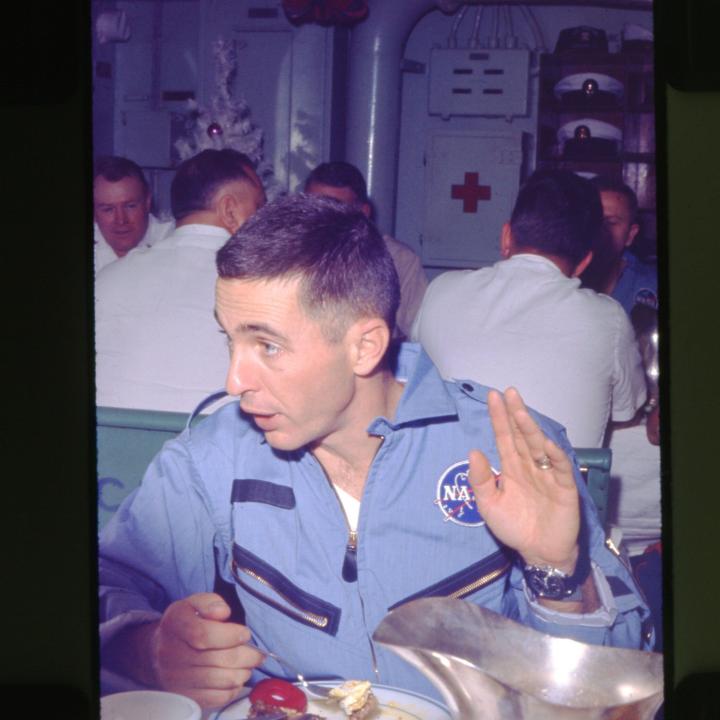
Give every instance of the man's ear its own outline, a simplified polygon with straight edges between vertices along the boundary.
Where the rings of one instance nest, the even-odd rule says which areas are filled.
[[[510,224],[506,222],[502,227],[500,241],[500,252],[503,259],[510,257],[513,247],[513,242]]]
[[[228,232],[232,234],[241,227],[245,220],[245,215],[235,194],[229,191],[223,192],[222,189],[215,203],[215,210],[219,222]]]
[[[592,260],[593,255],[592,251],[588,251],[585,257],[580,261],[572,272],[571,277],[579,277],[585,270]]]
[[[637,223],[634,223],[630,226],[628,234],[628,238],[625,244],[625,247],[630,247],[633,243],[635,239],[639,232],[640,228]]]
[[[351,354],[351,360],[355,374],[363,377],[368,376],[377,369],[384,357],[390,342],[391,336],[387,323],[381,318],[377,317],[362,318],[354,322],[348,330],[347,337]]]
[[[152,192],[148,189],[146,193],[146,195],[144,203],[146,212],[149,213],[151,208],[152,202]]]
[[[363,202],[362,204],[361,202],[360,208],[363,213],[368,219],[372,219],[372,209],[371,205],[367,202]]]

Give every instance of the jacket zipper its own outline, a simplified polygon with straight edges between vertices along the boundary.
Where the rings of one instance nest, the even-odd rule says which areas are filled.
[[[347,513],[335,487],[322,466],[316,458],[316,461],[320,467],[335,495],[348,531],[348,537],[342,571],[342,577],[347,582],[357,582],[357,550],[359,539],[358,531],[352,529],[350,523]],[[378,683],[380,680],[380,675],[375,648],[372,638],[369,634],[367,638],[371,654],[373,671]],[[385,440],[385,436],[380,436],[381,442],[376,452],[375,456],[376,458]],[[363,595],[359,595],[359,600],[363,611],[363,615],[365,615]]]
[[[335,496],[343,517],[347,529],[348,535],[345,548],[345,554],[341,571],[341,575],[344,581],[349,582],[357,582],[357,550],[359,538],[358,531],[351,528],[350,522],[344,506],[334,485],[320,462],[314,458]]]
[[[357,548],[358,534],[356,530],[349,529],[349,534],[345,552],[342,570],[342,578],[347,582],[357,582]]]
[[[326,628],[329,622],[328,617],[309,612],[279,591],[267,580],[249,568],[240,567],[234,559],[232,565],[234,572],[239,571],[251,577],[274,592],[293,608],[300,617],[319,628]]]
[[[485,575],[455,591],[446,596],[449,598],[454,599],[460,599],[465,596],[474,592],[484,586],[495,580],[508,570],[512,563],[508,562],[507,564]]]

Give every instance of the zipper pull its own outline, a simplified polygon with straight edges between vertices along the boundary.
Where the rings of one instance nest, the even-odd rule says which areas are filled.
[[[342,569],[342,577],[345,582],[356,582],[358,577],[357,572],[357,531],[350,530]]]

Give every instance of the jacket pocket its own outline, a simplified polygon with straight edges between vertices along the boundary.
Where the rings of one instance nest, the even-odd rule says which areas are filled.
[[[341,613],[341,609],[301,589],[281,573],[248,550],[233,544],[233,558],[231,567],[234,578],[244,591],[296,621],[334,636],[338,630]]]
[[[406,603],[420,598],[433,597],[444,597],[461,599],[499,580],[507,574],[512,565],[512,556],[508,550],[499,550],[480,561],[469,566],[391,605],[387,610],[392,610]]]

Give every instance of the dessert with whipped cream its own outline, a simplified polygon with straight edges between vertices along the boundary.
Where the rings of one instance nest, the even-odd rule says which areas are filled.
[[[377,700],[371,689],[371,683],[367,681],[350,680],[337,687],[331,689],[329,693],[329,699],[337,701],[344,713],[352,720],[361,720],[371,717],[379,707]]]

